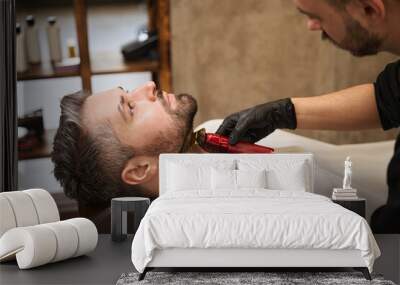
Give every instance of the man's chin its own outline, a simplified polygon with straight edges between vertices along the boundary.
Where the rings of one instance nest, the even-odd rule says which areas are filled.
[[[188,145],[188,140],[193,130],[193,123],[195,115],[197,112],[197,103],[196,99],[192,96],[188,94],[179,94],[175,96],[178,104],[177,109],[175,113],[176,119],[178,120],[175,127],[179,129],[180,133],[180,136],[182,140],[179,152],[183,152],[187,149]]]
[[[189,119],[190,117],[190,121],[194,121],[193,120],[198,108],[196,99],[192,96],[188,94],[180,94],[176,95],[177,100],[179,103],[179,107],[187,114],[185,114]]]
[[[197,105],[197,103],[196,99],[192,96],[188,94],[183,93],[181,94],[176,95],[177,100],[180,101],[191,104],[193,103]]]

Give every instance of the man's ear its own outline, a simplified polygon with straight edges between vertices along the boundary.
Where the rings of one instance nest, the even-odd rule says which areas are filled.
[[[146,156],[137,156],[139,157],[134,157],[127,161],[121,174],[121,178],[126,184],[133,185],[142,184],[147,182],[154,177],[157,172],[157,160],[152,157]]]
[[[348,3],[346,7],[347,12],[355,19],[359,21],[364,28],[368,28],[371,24],[372,25],[376,24],[385,19],[386,13],[386,8],[383,0],[353,0]]]

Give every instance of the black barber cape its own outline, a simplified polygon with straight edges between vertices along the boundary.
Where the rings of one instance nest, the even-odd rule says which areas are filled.
[[[373,214],[371,218],[371,226],[374,233],[400,233],[400,134],[396,140],[394,154],[389,164],[387,171],[388,199],[387,204],[377,209]],[[375,94],[379,115],[383,129],[386,130],[393,128],[398,128],[400,125],[400,60],[388,65],[379,75],[374,85],[375,89]]]

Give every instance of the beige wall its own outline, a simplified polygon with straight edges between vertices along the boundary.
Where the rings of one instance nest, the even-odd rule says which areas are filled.
[[[253,105],[280,98],[299,96],[313,96],[361,83],[372,82],[387,63],[396,60],[395,56],[383,53],[378,56],[359,59],[320,40],[320,34],[306,31],[305,17],[299,14],[290,0],[171,0],[172,61],[173,71],[173,84],[175,92],[186,92],[195,96],[199,104],[199,111],[195,124],[209,119],[222,118],[233,112]],[[339,144],[382,140],[393,138],[395,133],[377,130],[365,132],[299,131],[297,133]]]

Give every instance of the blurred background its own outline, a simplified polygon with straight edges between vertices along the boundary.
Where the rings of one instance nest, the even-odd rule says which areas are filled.
[[[121,86],[127,89],[132,89],[149,80],[154,80],[166,91],[191,93],[199,102],[199,111],[195,121],[195,126],[209,119],[223,118],[233,112],[253,105],[280,98],[300,96],[314,96],[362,83],[373,82],[385,65],[395,60],[395,56],[385,53],[361,59],[344,52],[321,40],[321,33],[307,31],[305,17],[298,12],[290,0],[263,1],[259,0],[234,1],[228,0],[66,0],[59,1],[42,0],[16,0],[17,10],[17,20],[20,25],[19,35],[34,40],[37,34],[40,61],[35,64],[19,63],[17,91],[18,95],[19,137],[19,189],[41,187],[53,192],[62,192],[61,188],[52,175],[53,166],[49,157],[52,147],[52,139],[58,126],[60,112],[59,103],[64,95],[83,89],[95,92]],[[299,134],[335,144],[346,144],[389,140],[394,138],[395,133],[376,130],[358,132],[308,131],[294,131]]]

